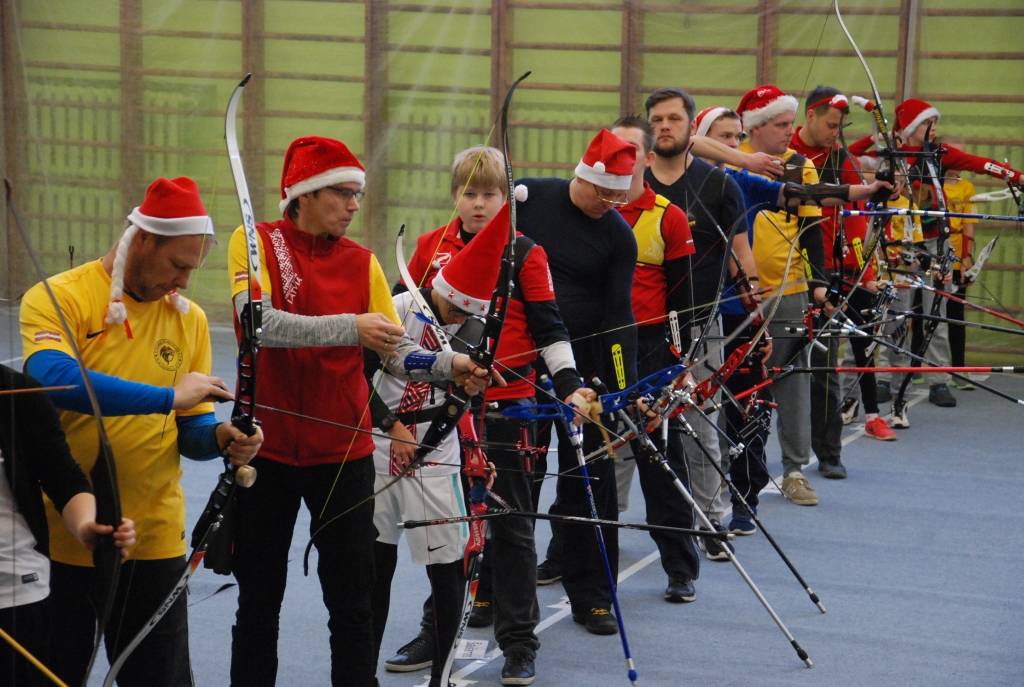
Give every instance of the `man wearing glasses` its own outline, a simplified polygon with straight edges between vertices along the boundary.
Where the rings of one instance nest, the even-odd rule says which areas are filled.
[[[576,366],[586,381],[597,375],[612,389],[624,389],[636,379],[636,336],[630,293],[638,248],[631,229],[619,213],[611,210],[626,205],[635,161],[635,147],[603,129],[592,139],[571,180],[553,178],[520,180],[528,195],[517,203],[518,229],[547,251],[557,303],[571,339]],[[562,580],[570,601],[574,620],[594,634],[614,634],[617,630],[599,551],[592,528],[570,527],[560,531]],[[600,518],[617,518],[617,501],[613,466],[609,460],[591,463],[594,493]],[[580,479],[558,479],[556,500],[551,509],[553,513],[590,517],[590,513]],[[555,426],[559,434],[559,471],[575,470],[576,456],[561,426]],[[617,531],[610,528],[604,531],[610,562],[615,573],[618,560]],[[589,452],[600,445],[600,433],[594,425],[584,428],[584,448]]]
[[[258,415],[269,438],[253,463],[261,476],[251,489],[239,494],[233,565],[240,590],[232,644],[231,684],[251,686],[275,684],[280,609],[285,590],[290,544],[300,502],[304,501],[312,516],[312,528],[358,504],[352,511],[317,535],[318,572],[329,617],[332,684],[365,687],[374,683],[372,594],[373,588],[374,505],[369,497],[375,481],[367,383],[363,371],[363,346],[376,352],[400,373],[410,352],[419,350],[400,327],[385,275],[371,252],[344,236],[359,206],[365,181],[364,167],[341,141],[309,135],[293,141],[286,152],[281,181],[281,220],[257,224],[261,285],[263,296],[262,343],[256,377],[261,407]],[[229,249],[229,273],[237,313],[247,301],[249,273],[244,231],[240,226],[232,237]]]

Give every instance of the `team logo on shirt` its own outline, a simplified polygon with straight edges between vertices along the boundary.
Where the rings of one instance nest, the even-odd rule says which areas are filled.
[[[183,359],[183,354],[180,348],[174,343],[167,339],[161,339],[156,342],[153,353],[154,359],[159,367],[165,370],[172,372],[176,371],[181,366]]]

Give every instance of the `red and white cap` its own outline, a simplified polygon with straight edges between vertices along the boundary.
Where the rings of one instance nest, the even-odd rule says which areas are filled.
[[[826,96],[808,105],[807,110],[814,110],[822,106],[827,105],[831,108],[837,109],[844,113],[849,111],[849,99],[843,93],[837,93],[830,96]]]
[[[351,182],[359,183],[360,188],[365,187],[365,169],[358,159],[345,144],[338,140],[317,136],[306,136],[294,140],[289,146],[285,154],[280,185],[281,200],[279,206],[282,213],[291,201],[300,196],[329,186]]]
[[[457,308],[473,315],[483,316],[487,314],[492,293],[498,277],[502,254],[509,238],[510,214],[509,203],[507,202],[483,229],[434,276],[431,287],[438,291],[439,295]]]
[[[129,224],[118,243],[111,274],[111,298],[105,320],[116,325],[124,323],[131,338],[131,331],[127,324],[127,312],[123,302],[123,282],[128,250],[134,236],[141,229],[149,233],[168,237],[196,235],[214,236],[214,225],[207,213],[194,180],[187,177],[169,179],[160,177],[150,184],[141,205],[133,209],[128,216]],[[189,302],[173,290],[167,297],[170,304],[182,314],[189,311]]]
[[[698,136],[707,136],[714,122],[725,113],[729,112],[729,108],[718,106],[705,108],[700,111],[694,119],[694,134]]]
[[[749,130],[765,124],[777,116],[784,113],[795,113],[798,108],[798,102],[796,98],[786,94],[779,88],[771,84],[765,84],[748,91],[742,98],[735,111],[740,115],[744,130]]]
[[[940,112],[925,101],[918,99],[910,98],[897,105],[895,109],[897,131],[911,133],[926,120],[932,117],[941,117]]]
[[[636,150],[631,144],[616,136],[606,129],[601,129],[591,142],[581,160],[575,169],[575,176],[603,188],[622,191],[628,190],[631,185],[636,157]]]

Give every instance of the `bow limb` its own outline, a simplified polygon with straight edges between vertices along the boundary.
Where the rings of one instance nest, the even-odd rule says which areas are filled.
[[[248,73],[233,91],[225,115],[225,140],[241,212],[246,239],[248,268],[247,283],[247,300],[240,317],[240,332],[237,365],[238,385],[231,421],[235,427],[249,436],[255,434],[258,423],[255,418],[255,395],[256,363],[262,324],[262,302],[258,242],[251,202],[237,141],[236,125],[237,110],[243,91],[252,75]],[[231,532],[223,534],[221,528],[233,512],[237,487],[249,488],[256,480],[256,469],[248,465],[233,467],[225,457],[225,467],[208,499],[207,503],[193,530],[191,541],[192,550],[175,584],[140,629],[113,660],[103,682],[103,687],[111,687],[127,660],[171,608],[180,595],[185,592],[191,577],[202,563],[209,547],[212,556],[205,561],[208,567],[221,574],[231,574]]]
[[[114,454],[106,429],[97,395],[91,381],[74,333],[49,282],[13,202],[13,190],[9,181],[4,179],[6,202],[15,227],[25,247],[37,277],[41,282],[58,318],[61,329],[75,358],[97,427],[98,441],[98,456],[90,475],[96,499],[96,522],[117,528],[122,520],[121,501]],[[95,641],[85,673],[87,682],[112,613],[115,593],[120,579],[122,558],[120,550],[114,546],[113,535],[103,535],[98,538],[93,554],[94,567],[93,584],[94,592],[99,600]]]
[[[434,331],[442,351],[450,352],[452,349],[448,334],[437,320],[431,308],[424,298],[419,286],[410,273],[405,255],[404,247],[405,225],[403,224],[397,233],[395,248],[396,260],[401,278],[409,293],[414,305],[420,312],[422,318]]]
[[[514,271],[515,206],[511,193],[512,175],[511,167],[506,157],[506,170],[509,181],[510,222],[510,238],[504,255],[498,281],[493,292],[480,344],[469,348],[469,356],[474,363],[490,372],[504,321],[507,302],[511,296]],[[468,396],[459,388],[447,395],[438,415],[425,432],[422,441],[407,469],[412,470],[419,466],[433,448],[439,445],[444,438],[457,427],[468,403]],[[315,540],[319,533],[339,519],[366,503],[380,493],[392,487],[401,476],[393,478],[379,490],[323,522],[313,531],[304,552],[304,569],[308,575],[308,559]],[[508,92],[500,116],[505,131],[502,139],[507,143],[508,113],[513,93],[520,82],[528,76],[528,72],[513,83]]]

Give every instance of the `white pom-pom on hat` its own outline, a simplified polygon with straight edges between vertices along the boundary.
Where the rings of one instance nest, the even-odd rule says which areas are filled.
[[[169,302],[176,311],[182,314],[187,314],[190,309],[190,303],[187,298],[182,297],[177,290],[172,290],[167,297]]]
[[[528,187],[522,184],[519,184],[514,187],[513,195],[515,200],[521,203],[526,202],[528,195]]]
[[[593,164],[593,170],[599,174],[604,174],[606,171],[606,167],[603,161],[599,160]]]

